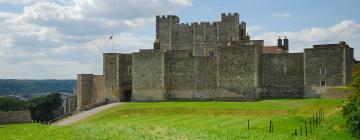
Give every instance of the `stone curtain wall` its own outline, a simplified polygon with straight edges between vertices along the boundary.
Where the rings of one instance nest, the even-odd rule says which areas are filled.
[[[133,91],[131,101],[165,101],[165,94],[167,91],[165,85],[165,56],[162,52],[154,50],[145,50],[133,54],[133,72],[132,76],[133,84]]]
[[[1,112],[0,110],[0,124],[13,123],[27,123],[32,121],[31,118],[30,111],[26,110],[21,110],[23,111],[15,111]]]
[[[216,89],[216,57],[169,57],[167,60],[168,67],[167,68],[169,80],[168,83],[169,87],[168,88],[169,90],[170,100],[212,100],[214,93]]]
[[[261,80],[260,76],[261,68],[260,62],[261,56],[261,46],[244,45],[239,47],[237,46],[229,46],[221,48],[219,52],[218,61],[217,83],[218,91],[216,96],[217,100],[222,100],[245,101],[254,101],[260,98],[261,90]]]
[[[104,91],[104,77],[101,75],[94,75],[93,78],[93,91],[96,97],[95,101],[92,102],[92,104],[95,103],[104,102],[106,97],[106,95]]]
[[[269,98],[298,98],[302,97],[303,93],[303,78],[304,74],[303,67],[303,53],[284,53],[280,54],[262,54],[262,84],[263,88],[262,93],[262,97]]]

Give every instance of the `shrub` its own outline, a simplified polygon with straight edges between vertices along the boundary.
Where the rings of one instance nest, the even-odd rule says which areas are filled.
[[[60,114],[59,111],[62,105],[62,101],[61,96],[59,93],[52,93],[46,96],[41,96],[32,98],[29,102],[29,111],[30,109],[32,119],[38,121],[44,122],[49,121],[55,119],[56,115]]]
[[[26,110],[28,108],[27,103],[27,102],[16,97],[4,96],[6,97],[0,97],[0,110],[3,111],[11,111]]]
[[[343,113],[346,120],[347,127],[350,133],[354,136],[360,138],[360,65],[358,64],[354,66],[353,77],[350,87],[352,91],[351,95],[348,98],[348,100],[344,107]]]

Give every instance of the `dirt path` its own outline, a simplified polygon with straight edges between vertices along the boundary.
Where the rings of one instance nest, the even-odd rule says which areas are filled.
[[[81,112],[78,114],[73,115],[75,116],[71,116],[53,124],[53,125],[58,126],[63,126],[72,124],[82,120],[91,116],[97,113],[112,107],[118,105],[123,104],[125,103],[111,103],[113,104],[109,104],[102,106],[86,111]]]

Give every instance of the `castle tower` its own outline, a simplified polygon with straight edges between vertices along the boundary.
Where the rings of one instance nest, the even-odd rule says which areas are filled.
[[[222,13],[221,16],[221,22],[235,23],[239,23],[239,13],[227,13],[229,14]]]
[[[344,86],[348,85],[351,81],[351,75],[353,64],[353,48],[350,48],[345,42],[341,42],[337,44],[327,44],[313,45],[313,48],[304,49],[304,70],[305,68],[304,77],[304,89],[305,93],[304,97],[308,98],[317,97],[321,95],[325,91],[329,88],[339,86]]]
[[[221,16],[221,22],[219,22],[218,27],[218,41],[222,42],[237,41],[241,40],[241,27],[246,28],[245,24],[241,25],[240,25],[239,21],[240,21],[238,13],[226,13],[228,14],[222,13]],[[246,33],[246,31],[244,28],[243,32]]]
[[[92,89],[93,89],[93,74],[78,74],[77,77],[77,110],[81,111],[82,110],[88,105],[92,104],[96,98],[94,93]]]
[[[104,60],[103,64],[104,64],[103,68],[105,81],[104,84],[105,92],[107,99],[109,99],[115,101],[130,101],[131,96],[132,92],[132,86],[131,88],[132,80],[131,76],[132,74],[132,55],[130,54],[108,53],[104,53],[103,60]]]
[[[175,29],[177,24],[179,24],[179,17],[173,15],[169,15],[167,16],[156,16],[156,39],[158,39],[160,44],[160,49],[163,50],[172,50],[173,44],[173,33]]]

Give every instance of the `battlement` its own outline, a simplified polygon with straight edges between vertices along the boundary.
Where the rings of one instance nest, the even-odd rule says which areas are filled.
[[[221,22],[232,22],[239,23],[239,13],[229,13],[225,14],[227,13],[222,13],[221,16]]]
[[[166,15],[158,16],[160,15],[156,16],[156,23],[168,23],[172,22],[175,23],[179,23],[180,21],[179,17],[175,15],[168,15],[164,16]]]
[[[180,23],[182,24],[178,24],[178,28],[179,30],[184,29],[191,30],[192,29],[192,25],[189,23]]]

